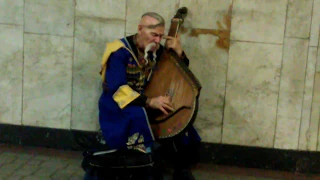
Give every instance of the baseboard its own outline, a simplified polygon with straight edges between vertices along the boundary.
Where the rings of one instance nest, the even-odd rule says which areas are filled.
[[[320,173],[320,152],[312,152],[304,151],[288,150],[268,148],[252,147],[247,146],[231,145],[221,144],[203,143],[201,149],[201,162],[219,165],[229,166],[233,166],[249,168],[265,169],[269,170],[284,171],[299,173],[314,174]]]
[[[304,173],[311,174],[320,173],[320,152],[299,151],[275,149],[269,148],[249,147],[234,145],[230,145],[210,143],[202,143],[201,146],[200,163],[242,167],[274,170]],[[0,124],[0,143],[19,145],[51,148],[78,151],[82,151],[85,149],[94,145],[90,139],[94,139],[97,133],[74,130],[69,130],[45,128],[26,126],[11,125],[5,124]]]

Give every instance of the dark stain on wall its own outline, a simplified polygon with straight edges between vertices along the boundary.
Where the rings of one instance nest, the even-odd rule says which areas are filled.
[[[224,23],[225,27],[223,27],[222,23],[218,21],[216,23],[218,27],[218,29],[213,29],[193,28],[189,28],[181,27],[180,31],[183,35],[184,34],[188,32],[190,33],[188,35],[191,37],[197,37],[200,35],[210,35],[217,36],[218,38],[217,42],[216,40],[216,45],[220,48],[224,49],[229,50],[230,44],[230,37],[231,27],[232,7],[232,3],[229,7],[228,11],[224,16],[223,21],[223,25]]]

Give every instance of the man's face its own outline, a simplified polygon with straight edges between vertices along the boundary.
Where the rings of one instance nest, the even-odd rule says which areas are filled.
[[[141,45],[143,49],[147,47],[147,45],[151,43],[155,43],[157,46],[158,49],[160,42],[161,41],[164,34],[165,28],[160,26],[159,26],[155,28],[149,28],[145,26],[139,25],[138,33],[139,35]]]

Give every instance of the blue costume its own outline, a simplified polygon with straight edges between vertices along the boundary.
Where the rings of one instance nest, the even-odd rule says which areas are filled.
[[[106,142],[111,149],[121,149],[137,143],[143,143],[136,146],[131,146],[139,150],[145,152],[149,152],[153,142],[155,140],[150,126],[149,121],[145,107],[136,105],[132,102],[140,97],[140,102],[142,98],[143,90],[152,75],[152,71],[156,64],[152,57],[149,57],[147,65],[146,66],[144,56],[139,57],[134,41],[134,36],[130,36],[107,44],[107,45],[102,61],[102,69],[101,73],[103,82],[103,88],[104,90],[99,101],[99,121],[103,136]],[[193,127],[190,127],[188,134],[188,139],[186,136],[182,139],[187,143],[190,138],[200,141],[200,138]],[[158,60],[163,49],[162,45],[157,54],[157,60]]]
[[[102,59],[102,67],[100,72],[102,80],[103,91],[99,100],[99,122],[103,138],[110,149],[135,149],[144,153],[153,153],[153,143],[156,141],[153,135],[145,106],[147,97],[143,93],[144,88],[151,78],[153,69],[156,67],[156,63],[160,57],[164,47],[161,45],[156,54],[157,58],[154,59],[152,53],[146,61],[144,58],[144,53],[140,52],[136,45],[135,38],[135,34],[107,44],[105,52]],[[201,139],[195,129],[192,126],[187,132],[181,136],[177,137],[174,143],[170,142],[166,144],[174,144],[174,151],[178,151],[177,146],[182,147],[180,151],[184,152],[183,149],[188,149],[184,146],[193,143],[199,144]],[[178,160],[180,165],[184,163],[190,156],[185,153],[181,153],[185,156],[189,156],[188,158],[182,157]],[[182,60],[188,65],[189,61],[183,52]]]
[[[122,149],[137,143],[143,143],[133,147],[141,151],[146,152],[147,148],[151,148],[151,144],[155,140],[151,129],[145,108],[128,104],[138,97],[143,91],[142,87],[145,83],[145,72],[142,71],[139,66],[141,66],[136,57],[135,57],[124,47],[125,43],[124,39],[114,42],[107,45],[106,55],[104,58],[109,58],[106,64],[102,64],[106,68],[104,73],[102,73],[104,77],[103,92],[99,101],[99,120],[103,136],[108,145],[112,149]],[[151,71],[150,66],[144,71]]]

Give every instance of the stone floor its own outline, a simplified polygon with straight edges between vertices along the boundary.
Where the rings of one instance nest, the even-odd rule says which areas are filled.
[[[83,179],[83,171],[80,167],[81,161],[81,152],[74,152],[42,148],[0,145],[0,180],[79,180]],[[261,180],[284,179],[296,180],[301,179],[320,179],[320,177],[315,177],[299,175],[295,175],[291,173],[270,171],[251,169],[247,169],[230,167],[201,165],[193,171],[198,180]],[[170,175],[165,180],[171,180]]]

